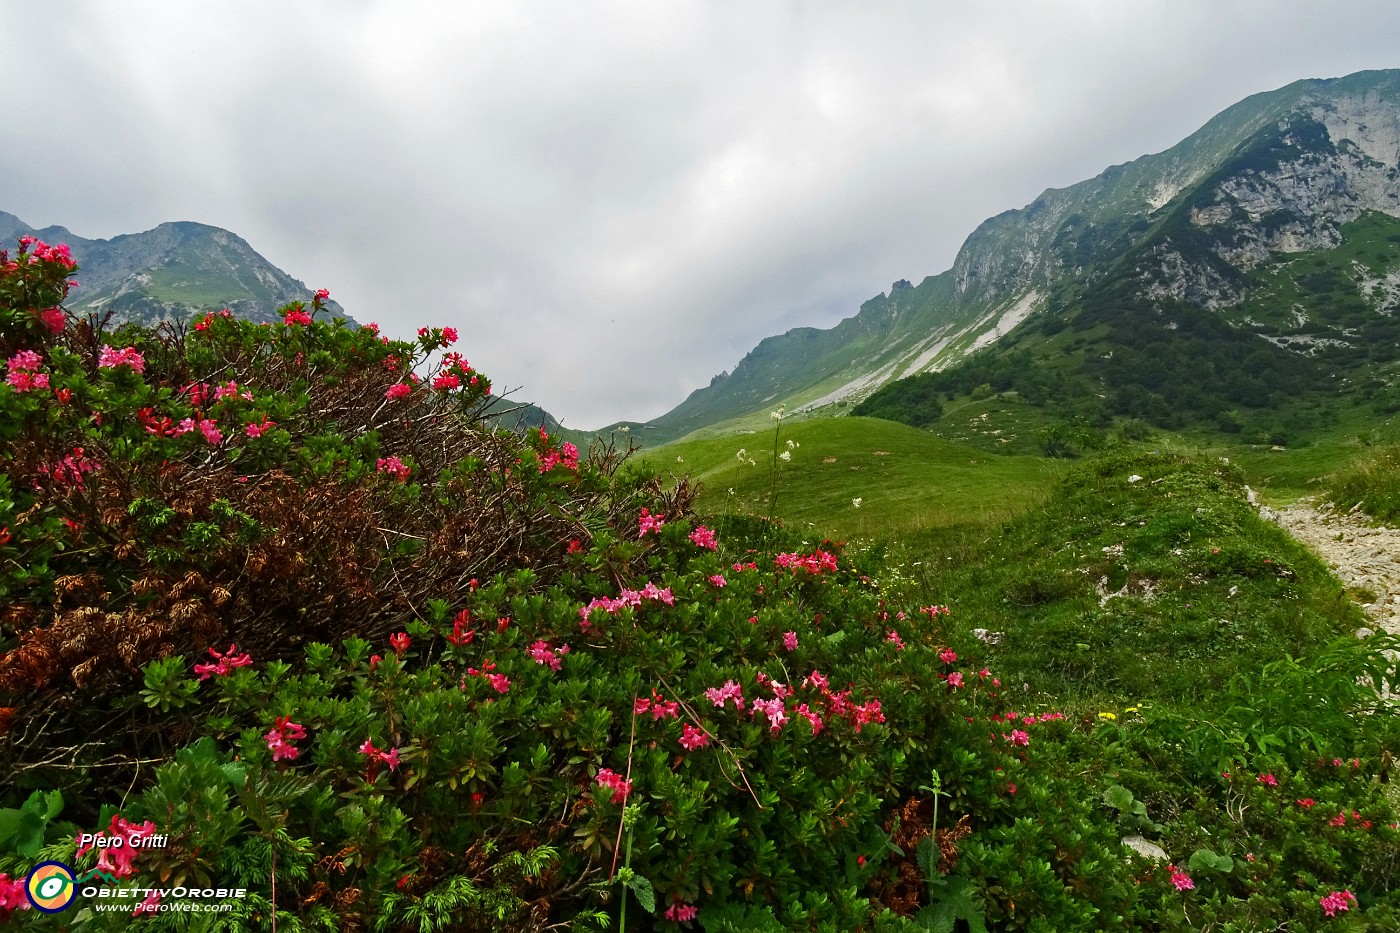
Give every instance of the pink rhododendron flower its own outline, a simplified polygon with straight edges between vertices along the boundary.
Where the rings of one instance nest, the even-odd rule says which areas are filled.
[[[1273,787],[1278,785],[1278,781],[1272,773],[1258,775],[1255,782],[1260,783]]]
[[[689,536],[690,540],[699,547],[711,550],[717,550],[717,544],[715,534],[712,530],[701,524]]]
[[[613,790],[612,802],[618,804],[624,803],[632,788],[632,783],[609,769],[604,768],[599,770],[596,776],[596,783],[600,786]]]
[[[1320,899],[1320,905],[1326,917],[1334,917],[1338,911],[1349,911],[1351,903],[1355,903],[1356,899],[1349,889],[1327,895]]]
[[[905,646],[896,630],[890,630],[887,635],[886,641],[894,645],[897,650],[903,650]]]
[[[10,879],[7,873],[0,873],[0,916],[5,911],[25,909],[33,909],[26,893],[26,882],[23,878]]]
[[[693,726],[686,722],[681,729],[683,729],[679,744],[684,748],[691,751],[708,745],[710,741],[709,735],[704,731]]]
[[[1328,821],[1330,826],[1344,827],[1347,822],[1347,818],[1345,812],[1340,812],[1337,816]]]
[[[378,472],[388,474],[395,477],[401,482],[406,482],[412,470],[396,456],[386,458],[378,458],[376,462],[376,468]]]
[[[97,865],[98,870],[105,871],[118,878],[125,878],[135,874],[134,860],[141,850],[140,844],[133,844],[132,840],[136,838],[144,839],[154,834],[156,826],[149,820],[139,826],[123,818],[118,814],[114,814],[107,830],[96,834],[96,839],[83,843],[82,836],[78,837],[79,845],[76,854],[82,856],[94,848],[98,849],[99,857]],[[109,841],[104,845],[98,843],[101,838]],[[117,839],[123,840],[120,845],[112,844]]]
[[[311,316],[305,312],[304,308],[299,302],[287,311],[284,317],[284,325],[291,326],[300,326],[309,325],[313,322]]]
[[[217,445],[221,443],[223,439],[222,433],[214,421],[207,419],[202,419],[198,424],[199,430],[209,444],[213,445]]]
[[[749,716],[754,717],[761,712],[768,721],[771,732],[775,734],[781,731],[782,725],[788,721],[782,699],[775,698],[770,700],[754,699]]]
[[[411,640],[406,632],[400,632],[391,636],[389,639],[390,644],[395,653],[400,655],[407,650],[410,644]]]
[[[5,381],[17,392],[25,393],[39,389],[48,389],[50,384],[48,374],[23,372],[9,372]]]
[[[215,401],[220,401],[230,397],[235,398],[241,398],[248,401],[253,401],[253,394],[245,389],[241,391],[236,381],[231,381],[223,386],[216,386],[214,390]]]
[[[207,663],[194,665],[194,671],[202,682],[212,676],[226,676],[231,673],[233,669],[251,665],[253,659],[247,654],[236,654],[236,645],[231,644],[228,652],[221,654],[212,647],[208,649],[208,653],[215,658],[217,663],[211,664]]]
[[[795,573],[800,570],[815,575],[825,572],[836,572],[838,568],[835,556],[823,550],[818,550],[809,555],[802,555],[798,553],[781,553],[776,556],[775,563],[779,568],[791,570]]]
[[[820,733],[824,727],[824,723],[818,714],[811,710],[807,703],[803,703],[798,706],[796,712],[808,720],[811,725],[814,736]]]
[[[745,703],[742,693],[742,688],[734,680],[727,680],[723,686],[718,688],[708,688],[705,692],[707,698],[718,708],[723,708],[727,700],[733,700],[735,708],[740,711],[744,711]]]
[[[314,300],[318,302],[327,300],[330,294],[328,289],[323,288],[317,290],[314,295]]]
[[[502,674],[487,674],[486,678],[492,687],[498,694],[505,694],[509,692],[510,686],[510,682],[507,676]]]
[[[715,574],[708,578],[710,583],[715,586],[721,588],[727,585],[727,581],[723,575],[719,574]]]
[[[36,371],[42,364],[42,358],[39,353],[29,350],[23,350],[16,353],[7,360],[7,366],[10,373]]]
[[[1009,735],[1003,734],[1003,739],[1016,745],[1023,746],[1028,746],[1029,742],[1029,734],[1022,730],[1013,730]]]
[[[261,424],[248,423],[245,427],[245,432],[249,437],[256,438],[276,426],[275,422],[264,416],[263,420]]]
[[[639,698],[634,701],[634,714],[639,715],[650,711],[655,722],[666,718],[676,718],[679,714],[679,704],[675,701],[667,701],[658,693],[654,691],[650,699]]]
[[[947,682],[950,687],[957,688],[964,686],[963,675],[959,672],[954,672],[948,675]]]
[[[1306,809],[1311,809],[1317,802],[1312,798],[1305,798],[1297,800],[1298,805]]]
[[[444,327],[442,330],[442,338],[445,345],[450,345],[454,343],[458,340],[458,331],[452,327]]]
[[[386,398],[395,400],[404,398],[410,395],[413,387],[405,383],[396,383],[388,388],[385,394]]]
[[[108,345],[103,345],[99,359],[99,368],[113,368],[126,365],[132,368],[136,372],[141,374],[144,370],[144,357],[133,347],[127,347],[119,351]]]
[[[698,913],[698,908],[693,905],[689,905],[680,903],[673,903],[664,913],[665,919],[675,922],[687,922],[695,918]]]
[[[460,388],[460,380],[458,376],[448,373],[442,373],[435,377],[432,382],[432,386],[435,390],[442,391],[447,391]]]
[[[946,664],[953,664],[957,659],[957,655],[950,648],[946,648],[939,652],[939,657],[942,662]]]
[[[798,637],[794,631],[786,631],[783,636],[783,644],[785,650],[790,652],[798,649]]]
[[[1180,871],[1173,865],[1168,868],[1171,873],[1171,881],[1178,891],[1192,890],[1195,886],[1191,878],[1184,872]]]
[[[860,733],[862,726],[871,722],[880,723],[886,722],[886,718],[881,710],[880,700],[872,700],[854,709],[855,719],[855,732]]]
[[[272,730],[266,734],[265,739],[269,748],[273,753],[273,760],[295,760],[299,754],[299,749],[290,743],[306,737],[305,730],[301,725],[291,722],[290,717],[283,716],[277,719]]]
[[[569,646],[563,645],[557,650],[551,648],[548,642],[538,639],[528,650],[529,656],[539,664],[547,665],[554,671],[560,670],[562,665],[562,655],[569,653]]]
[[[52,307],[37,312],[38,319],[53,334],[60,334],[64,329],[67,322],[64,313],[60,308]]]
[[[639,521],[639,531],[638,538],[644,538],[649,533],[659,534],[661,529],[665,525],[664,516],[660,515],[651,515],[648,509],[644,507],[640,512]]]

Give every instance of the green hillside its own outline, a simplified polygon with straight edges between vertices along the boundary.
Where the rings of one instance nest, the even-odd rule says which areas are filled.
[[[768,514],[771,500],[777,517],[796,530],[843,537],[866,537],[950,524],[1001,520],[1036,505],[1063,470],[1056,462],[1032,456],[1008,456],[978,451],[902,425],[868,418],[829,418],[782,425],[777,432],[778,454],[788,453],[773,472],[775,430],[673,443],[642,453],[641,462],[654,469],[690,476],[702,485],[697,507],[718,514]]]

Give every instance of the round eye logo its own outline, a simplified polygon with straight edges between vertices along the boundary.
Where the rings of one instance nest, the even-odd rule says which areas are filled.
[[[40,911],[48,913],[57,913],[70,906],[76,895],[75,877],[71,868],[62,862],[52,861],[35,866],[26,878],[26,892],[32,905]]]

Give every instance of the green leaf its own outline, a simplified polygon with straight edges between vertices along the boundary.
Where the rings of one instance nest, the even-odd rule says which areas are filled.
[[[1105,803],[1121,811],[1129,810],[1134,802],[1133,794],[1126,788],[1119,785],[1113,785],[1104,792],[1103,797]]]
[[[636,874],[629,880],[629,885],[643,909],[650,913],[655,913],[655,899],[653,887],[650,881],[640,874]]]
[[[220,765],[220,769],[234,790],[240,790],[245,786],[246,778],[246,766],[241,762],[230,762]]]
[[[1195,870],[1210,869],[1227,873],[1233,870],[1234,861],[1229,857],[1218,854],[1207,848],[1203,848],[1193,853],[1188,862],[1188,868]]]

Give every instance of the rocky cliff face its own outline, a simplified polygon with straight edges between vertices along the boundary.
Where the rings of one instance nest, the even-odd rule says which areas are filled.
[[[309,300],[313,290],[270,263],[240,237],[220,228],[189,222],[166,223],[143,233],[116,236],[107,240],[82,238],[59,226],[35,230],[15,216],[0,212],[0,241],[11,247],[16,237],[29,234],[51,243],[66,242],[79,265],[79,288],[72,292],[67,306],[77,314],[112,312],[113,322],[136,321],[151,324],[165,320],[184,320],[210,310],[228,307],[241,317],[256,321],[277,321],[276,309],[294,300]],[[336,303],[328,303],[332,314],[348,317]]]
[[[1339,248],[1347,228],[1372,215],[1400,218],[1400,71],[1382,71],[1329,80],[1307,80],[1239,102],[1172,149],[1119,166],[1069,188],[1047,190],[1029,206],[988,219],[966,240],[951,269],[907,289],[900,284],[862,306],[859,313],[827,331],[801,329],[767,339],[734,369],[655,422],[658,440],[779,403],[810,409],[856,401],[896,378],[948,367],[1002,338],[1052,303],[1063,310],[1127,269],[1137,296],[1152,302],[1178,301],[1223,314],[1232,322],[1259,321],[1261,300],[1293,301],[1292,292],[1267,279],[1266,272],[1292,257]],[[1358,269],[1346,288],[1369,289],[1367,301],[1377,308],[1393,272],[1377,259]],[[1347,340],[1341,330],[1312,339]]]

